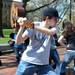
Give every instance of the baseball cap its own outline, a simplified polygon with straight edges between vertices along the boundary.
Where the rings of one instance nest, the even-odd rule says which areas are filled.
[[[56,9],[51,7],[52,8],[48,8],[43,11],[43,16],[47,16],[52,17],[60,18],[57,10]]]

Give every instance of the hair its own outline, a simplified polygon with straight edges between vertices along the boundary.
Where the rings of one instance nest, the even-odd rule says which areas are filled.
[[[10,33],[10,38],[13,39],[14,39],[14,37],[15,33]]]
[[[43,21],[47,20],[46,19],[46,17],[48,17],[48,19],[51,19],[53,16],[43,16]]]
[[[75,33],[75,28],[73,24],[69,21],[63,21],[63,26],[62,24],[63,29],[62,34],[63,35],[66,37],[67,37],[73,33]]]

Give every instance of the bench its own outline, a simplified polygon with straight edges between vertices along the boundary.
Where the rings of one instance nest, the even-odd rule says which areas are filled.
[[[6,53],[11,52],[14,50],[8,45],[10,44],[6,43],[4,44],[0,44],[0,51],[3,53],[5,53],[8,52]]]

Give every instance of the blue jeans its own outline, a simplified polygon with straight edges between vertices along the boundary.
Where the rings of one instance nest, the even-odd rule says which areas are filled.
[[[54,69],[55,67],[55,72],[58,74],[60,74],[59,67],[60,69],[60,60],[59,55],[56,49],[52,50],[51,49],[50,55],[53,60],[55,64]]]
[[[64,59],[61,64],[61,70],[60,68],[61,71],[59,72],[64,73],[66,71],[66,67],[73,59],[74,61],[74,66],[73,75],[75,75],[75,51],[73,50],[67,50],[67,51],[64,56]]]
[[[37,75],[57,75],[52,69],[50,65],[37,65],[26,62],[21,60],[16,72],[16,75],[34,75],[32,74],[37,73]]]
[[[56,65],[59,65],[60,64],[60,60],[59,55],[56,49],[50,51],[50,56],[53,60]]]

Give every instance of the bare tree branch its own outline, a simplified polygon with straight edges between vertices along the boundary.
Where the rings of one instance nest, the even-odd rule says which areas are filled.
[[[32,10],[26,11],[26,13],[34,12],[35,11],[47,6],[52,4],[53,3],[57,1],[58,0],[53,0],[51,3],[47,4],[44,5]]]

